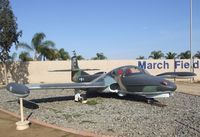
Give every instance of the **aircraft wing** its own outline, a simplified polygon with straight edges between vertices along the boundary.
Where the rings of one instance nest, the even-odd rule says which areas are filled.
[[[92,82],[94,83],[88,82],[84,82],[86,83],[70,83],[54,84],[29,84],[25,85],[29,88],[28,89],[32,90],[43,89],[81,89],[96,88],[105,88],[107,87],[104,82]]]
[[[197,75],[195,73],[191,72],[165,72],[167,73],[162,73],[155,76],[166,78],[181,78],[179,79],[184,78],[182,79],[187,78],[193,78]]]
[[[95,88],[93,89],[98,88],[105,88],[107,87],[104,82],[89,82],[85,83],[71,83],[55,84],[27,84],[27,85],[15,83],[9,83],[6,87],[7,90],[15,95],[19,97],[21,97],[23,98],[28,96],[30,92],[30,90],[48,89],[90,89]]]

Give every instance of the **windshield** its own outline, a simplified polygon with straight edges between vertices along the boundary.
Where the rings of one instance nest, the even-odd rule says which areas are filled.
[[[136,74],[141,73],[150,74],[145,70],[135,66],[133,66],[126,69],[126,75]]]

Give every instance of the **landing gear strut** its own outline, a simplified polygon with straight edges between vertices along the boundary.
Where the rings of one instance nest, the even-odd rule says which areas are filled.
[[[147,104],[152,104],[157,101],[153,98],[147,98]]]
[[[164,104],[163,104],[153,98],[147,98],[147,104],[149,104],[154,105],[160,107],[164,107],[168,105]]]

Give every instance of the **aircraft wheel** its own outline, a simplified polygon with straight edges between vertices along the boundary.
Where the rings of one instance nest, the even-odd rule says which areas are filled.
[[[76,102],[87,103],[87,99],[86,94],[84,94],[76,93],[75,96],[74,101]]]
[[[87,104],[87,99],[86,94],[81,94],[81,103],[85,104],[86,102]]]
[[[81,101],[82,99],[81,95],[79,94],[81,93],[76,93],[74,97],[74,101],[77,102]]]
[[[154,98],[147,98],[147,103],[150,104],[154,103],[155,99],[154,101]]]

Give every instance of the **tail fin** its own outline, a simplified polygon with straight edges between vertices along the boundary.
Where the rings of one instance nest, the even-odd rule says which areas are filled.
[[[78,62],[77,57],[75,51],[73,51],[74,56],[71,58],[71,67],[72,71],[75,70],[79,70]]]
[[[79,68],[78,64],[77,55],[76,57],[76,53],[74,50],[73,53],[74,54],[72,58],[71,59],[71,80],[74,82],[79,82],[79,78],[83,75],[87,75],[89,74],[85,72]]]

